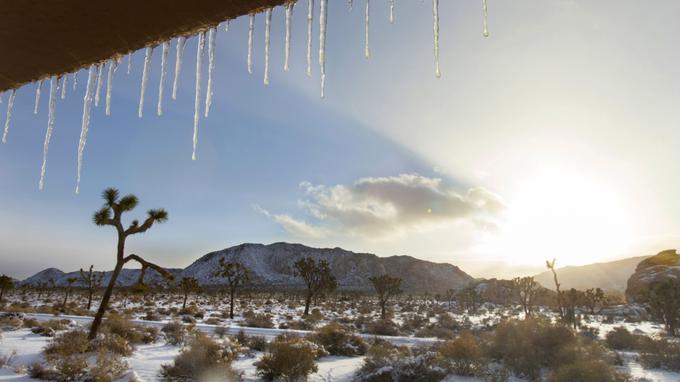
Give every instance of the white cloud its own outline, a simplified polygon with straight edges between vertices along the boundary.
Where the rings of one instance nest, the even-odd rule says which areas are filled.
[[[478,228],[489,229],[495,227],[505,207],[501,197],[481,187],[471,188],[461,194],[440,178],[431,178],[415,174],[402,174],[397,176],[362,178],[349,185],[324,186],[303,182],[299,185],[305,193],[305,199],[299,202],[300,207],[315,223],[310,223],[294,218],[287,214],[272,214],[258,206],[258,210],[282,226],[286,231],[297,236],[316,238],[334,235],[346,235],[378,238],[395,235],[411,231],[428,231],[444,224],[455,222],[468,223]]]

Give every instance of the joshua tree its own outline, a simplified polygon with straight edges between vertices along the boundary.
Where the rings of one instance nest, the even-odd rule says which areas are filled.
[[[606,298],[604,291],[600,288],[590,288],[585,291],[584,296],[584,300],[589,309],[591,315],[595,315],[595,307],[604,305]]]
[[[168,215],[164,209],[152,209],[147,212],[147,217],[141,225],[138,220],[133,220],[126,229],[122,222],[122,215],[126,212],[132,211],[138,205],[138,198],[132,194],[120,198],[118,190],[114,188],[107,188],[102,195],[105,202],[102,208],[93,214],[93,222],[99,226],[111,226],[115,228],[117,233],[117,239],[116,264],[98,310],[96,314],[89,333],[89,339],[94,339],[106,311],[118,277],[125,264],[130,261],[135,261],[144,266],[152,268],[168,279],[174,278],[171,274],[160,266],[153,264],[134,254],[125,256],[125,244],[128,237],[137,234],[144,233],[156,223],[166,222]]]
[[[539,289],[539,286],[537,282],[535,282],[533,277],[517,277],[512,280],[513,284],[513,288],[516,294],[519,299],[519,303],[522,305],[525,315],[526,316],[530,316],[532,312],[533,301],[537,294]]]
[[[459,298],[462,303],[469,309],[470,309],[472,314],[476,314],[477,306],[479,304],[481,297],[474,284],[471,284],[459,291]]]
[[[65,309],[72,289],[73,284],[79,279],[75,277],[70,277],[66,279],[67,285],[66,291],[63,303],[62,305],[62,309]]]
[[[561,299],[565,309],[564,319],[568,323],[572,325],[575,330],[578,328],[579,319],[576,315],[576,308],[583,305],[584,299],[584,293],[573,288],[572,288],[567,291],[562,293],[562,297]]]
[[[564,319],[564,316],[562,300],[562,294],[560,290],[560,284],[558,280],[556,269],[555,267],[556,259],[551,260],[553,261],[546,261],[546,265],[548,269],[552,272],[556,289],[557,295],[557,302],[559,315],[561,319]]]
[[[318,263],[312,258],[306,257],[295,262],[294,267],[296,276],[302,278],[307,288],[305,302],[305,308],[303,316],[309,315],[309,309],[313,298],[324,291],[333,292],[337,287],[337,280],[330,270],[328,262],[322,259]]]
[[[183,301],[182,309],[185,309],[188,297],[190,293],[200,290],[199,284],[196,278],[190,277],[184,277],[180,282],[179,286],[184,296]]]
[[[648,299],[651,311],[655,319],[664,323],[667,333],[671,336],[678,336],[680,333],[680,280],[669,279],[651,286],[648,292]]]
[[[0,302],[2,301],[5,294],[8,291],[14,287],[14,284],[12,278],[4,274],[0,276]]]
[[[230,296],[230,318],[234,319],[234,301],[237,288],[249,280],[249,270],[242,264],[238,262],[227,262],[225,258],[221,258],[219,261],[219,265],[220,269],[215,273],[216,277],[226,278]]]
[[[87,290],[88,295],[87,310],[90,310],[91,308],[92,299],[96,290],[101,286],[101,282],[104,275],[104,272],[95,272],[93,269],[93,265],[90,265],[89,271],[85,272],[81,267],[80,272],[80,276],[83,283]]]
[[[381,310],[381,319],[386,319],[386,307],[387,303],[391,297],[400,293],[401,293],[400,285],[402,280],[397,277],[392,277],[386,274],[383,275],[369,278],[378,296],[379,303]]]

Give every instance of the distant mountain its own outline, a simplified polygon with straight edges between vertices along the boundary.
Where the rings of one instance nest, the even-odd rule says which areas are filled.
[[[637,266],[634,273],[630,277],[627,282],[627,287],[625,293],[628,301],[635,302],[645,302],[647,299],[647,293],[650,286],[671,279],[676,279],[680,278],[680,256],[675,249],[663,251],[640,262]]]
[[[340,248],[312,248],[299,244],[275,243],[270,245],[254,244],[244,244],[207,254],[199,259],[184,270],[182,276],[196,277],[202,284],[215,284],[221,281],[211,276],[221,258],[226,258],[231,261],[239,261],[252,271],[252,284],[269,285],[288,288],[298,288],[303,286],[302,281],[293,275],[293,263],[302,257],[309,257],[319,260],[326,260],[337,279],[340,289],[349,290],[371,290],[369,277],[385,273],[402,278],[402,289],[406,292],[442,292],[448,289],[464,287],[474,279],[454,265],[443,263],[435,263],[406,256],[379,257],[372,254],[351,252]]]
[[[584,290],[590,288],[600,288],[606,291],[625,291],[628,279],[634,272],[637,264],[650,256],[641,256],[608,262],[596,263],[580,266],[569,266],[557,269],[559,281],[562,289],[573,288]],[[550,289],[554,289],[554,282],[552,273],[547,271],[534,276],[535,280],[545,287]]]
[[[226,281],[213,277],[221,258],[242,262],[251,272],[251,284],[255,286],[272,286],[280,288],[303,288],[302,280],[293,275],[293,263],[302,257],[310,257],[316,260],[326,260],[337,279],[340,290],[371,290],[369,277],[385,273],[402,278],[402,289],[407,293],[433,292],[438,293],[463,287],[474,281],[472,277],[453,265],[445,263],[436,263],[405,256],[378,257],[372,254],[351,252],[340,248],[313,248],[299,244],[275,243],[270,245],[256,244],[243,244],[206,254],[184,269],[169,269],[178,280],[184,277],[195,277],[203,285],[220,285]],[[22,281],[22,284],[36,285],[40,283],[49,283],[52,279],[57,286],[66,285],[66,279],[70,277],[79,277],[79,271],[66,273],[54,268],[48,268]],[[124,269],[118,280],[120,286],[130,286],[139,279],[140,269]],[[148,270],[145,276],[145,283],[163,283],[162,277],[154,271]],[[103,283],[108,283],[111,272],[107,272]]]

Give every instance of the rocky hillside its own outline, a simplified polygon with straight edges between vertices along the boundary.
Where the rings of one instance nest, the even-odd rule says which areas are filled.
[[[563,289],[573,288],[583,290],[590,288],[600,288],[606,291],[615,291],[624,292],[629,278],[634,272],[637,265],[649,256],[641,256],[608,262],[596,263],[580,266],[569,266],[558,269],[558,274],[559,280]],[[535,280],[545,287],[552,290],[554,289],[553,275],[549,270],[534,276]]]
[[[675,249],[663,251],[640,262],[637,266],[634,273],[630,277],[627,282],[626,297],[629,302],[644,302],[646,298],[646,292],[650,285],[672,278],[676,279],[680,277],[680,256]]]
[[[256,244],[243,244],[207,254],[197,260],[185,269],[170,269],[177,279],[184,277],[196,277],[202,285],[218,285],[225,282],[213,276],[220,259],[225,258],[230,261],[239,261],[251,270],[251,285],[256,286],[273,286],[281,288],[302,288],[302,281],[293,275],[293,263],[299,259],[305,257],[328,261],[341,290],[371,290],[369,277],[385,273],[402,278],[402,289],[407,293],[431,292],[440,293],[452,288],[456,289],[466,286],[474,279],[454,265],[443,263],[435,263],[406,256],[379,257],[373,254],[356,253],[338,248],[313,248],[298,244],[275,243],[270,245]],[[54,268],[48,268],[24,280],[21,284],[49,283],[52,279],[57,286],[66,285],[66,279],[70,277],[79,277],[79,271],[66,273]],[[136,269],[125,269],[119,279],[119,286],[129,286],[138,280],[140,270]],[[156,272],[149,270],[145,276],[145,282],[151,284],[164,282]],[[108,282],[110,271],[103,281]]]
[[[46,286],[66,286],[68,278],[76,278],[79,280],[73,285],[78,286],[84,285],[80,278],[80,272],[76,271],[67,273],[55,268],[48,268],[20,282],[21,285],[31,285],[36,286],[42,284]],[[124,269],[119,276],[117,283],[121,286],[129,286],[138,281],[140,273],[140,269]],[[153,270],[147,270],[144,278],[144,282],[150,285],[157,284],[161,284],[165,282],[162,276]],[[107,285],[111,276],[112,271],[106,271],[102,284]],[[182,269],[169,269],[170,272],[177,277],[181,275]]]
[[[402,289],[406,292],[442,292],[448,289],[464,287],[474,279],[454,265],[443,263],[435,263],[406,256],[379,257],[372,254],[351,252],[340,248],[313,248],[298,244],[276,243],[270,245],[254,244],[245,244],[210,253],[197,260],[183,271],[182,275],[196,278],[204,284],[214,284],[222,281],[211,276],[221,258],[240,262],[252,271],[252,283],[256,285],[273,285],[281,287],[302,287],[301,280],[293,276],[293,263],[299,259],[305,257],[328,261],[331,269],[338,280],[339,288],[345,290],[371,290],[369,277],[385,273],[402,278]]]

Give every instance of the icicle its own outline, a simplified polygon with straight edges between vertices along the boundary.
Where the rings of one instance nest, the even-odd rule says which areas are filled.
[[[269,84],[269,63],[270,39],[271,27],[272,9],[268,8],[265,12],[265,54],[264,60],[265,58],[264,69],[264,84],[267,85]]]
[[[113,81],[113,77],[114,73],[117,69],[119,62],[120,58],[114,59],[109,60],[109,65],[107,79],[106,102],[105,114],[108,116],[110,115],[110,107],[112,91]]]
[[[320,0],[320,20],[319,18],[320,26],[319,51],[319,60],[321,75],[321,97],[324,98],[325,96],[325,52],[327,13],[327,0]]]
[[[348,0],[348,11],[352,11],[353,5],[353,0]]]
[[[128,55],[127,72],[128,76],[131,72],[132,68],[132,52],[129,52]]]
[[[0,104],[3,103],[3,94],[0,93]]]
[[[178,86],[178,82],[183,56],[184,51],[186,42],[186,38],[182,36],[177,38],[176,47],[176,57],[174,78],[173,85],[172,99],[175,100],[176,98]]]
[[[75,91],[77,87],[77,73],[79,72],[74,72],[72,75],[72,81],[73,83],[72,90]]]
[[[147,46],[145,50],[145,55],[142,76],[141,84],[140,89],[140,95],[138,111],[138,117],[142,119],[143,113],[143,109],[145,92],[148,80],[148,74],[150,63],[151,58],[153,51],[153,47]]]
[[[488,24],[488,17],[487,0],[482,0],[483,14],[483,36],[485,37],[489,37]]]
[[[7,107],[6,118],[3,135],[2,138],[2,143],[6,143],[7,141],[7,136],[9,131],[11,118],[14,104],[14,100],[16,95],[16,89],[12,89],[8,100]]]
[[[66,95],[67,81],[68,77],[67,76],[63,76],[62,79],[61,98],[61,99],[65,99]]]
[[[55,110],[57,94],[57,84],[54,76],[50,80],[50,89],[48,105],[48,123],[43,148],[43,156],[39,184],[39,190],[44,190],[44,182],[46,170],[48,150],[54,126],[55,116]],[[62,90],[65,86],[65,81],[62,85]]]
[[[390,23],[394,23],[394,14],[395,0],[390,0],[389,21]]]
[[[79,140],[77,160],[77,176],[75,193],[78,194],[80,189],[80,182],[83,159],[83,155],[87,137],[89,129],[90,115],[93,98],[94,88],[93,90],[95,71],[95,65],[91,65],[88,71],[88,76],[83,104],[83,109],[81,131]]]
[[[229,26],[230,20],[226,20],[225,25],[225,32],[228,32],[229,30]]]
[[[433,22],[434,44],[435,71],[436,78],[440,78],[441,76],[439,61],[439,0],[433,0]]]
[[[213,88],[212,83],[213,72],[215,69],[215,46],[217,39],[217,30],[214,28],[208,32],[208,86],[206,90],[205,101],[205,117],[208,118],[208,114],[212,105]]]
[[[99,106],[100,94],[101,87],[102,81],[103,69],[104,63],[100,63],[97,67],[97,76],[96,89],[94,101],[95,107]]]
[[[253,44],[254,24],[254,20],[255,16],[251,13],[249,16],[248,42],[247,65],[248,73],[252,74],[252,56]]]
[[[159,86],[158,96],[157,113],[158,117],[162,115],[162,109],[163,93],[165,80],[167,69],[167,58],[169,53],[170,47],[170,43],[167,41],[162,43],[162,47],[161,66]]]
[[[213,73],[215,65],[215,59],[216,37],[216,31],[214,28],[209,31],[208,36],[208,57],[209,61],[208,66],[208,77],[206,95],[205,108],[204,115],[206,119],[208,117],[210,108],[212,104],[213,94]]]
[[[196,160],[196,152],[198,137],[198,124],[200,116],[200,95],[201,91],[202,69],[202,65],[205,42],[205,33],[200,31],[198,38],[198,42],[196,64],[195,104],[194,111],[194,121],[193,144],[192,160]]]
[[[370,8],[370,0],[365,0],[365,35],[364,54],[366,59],[370,59],[369,38],[369,30]]]
[[[307,28],[307,75],[311,77],[312,71],[312,38],[313,18],[314,0],[308,0]]]
[[[285,38],[284,61],[284,71],[289,71],[289,61],[291,41],[292,23],[292,15],[293,11],[294,3],[287,3],[285,7]]]
[[[38,112],[39,103],[41,94],[41,89],[43,82],[42,78],[37,84],[35,96],[34,110],[34,114],[37,114]]]

